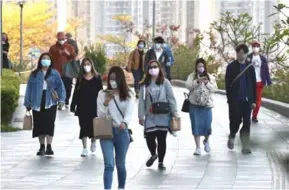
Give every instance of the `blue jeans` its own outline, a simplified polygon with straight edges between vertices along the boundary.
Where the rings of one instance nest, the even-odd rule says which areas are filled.
[[[103,175],[104,183],[104,189],[111,189],[112,184],[114,167],[115,166],[114,159],[116,163],[117,172],[118,176],[118,188],[125,188],[126,176],[126,169],[125,165],[126,155],[130,143],[130,139],[128,131],[128,129],[122,130],[116,129],[118,128],[113,127],[113,139],[107,140],[100,140],[100,143],[103,155],[105,168],[104,171],[104,177]],[[115,150],[115,159],[114,156],[114,148]]]
[[[142,68],[137,69],[139,70],[134,70],[132,71],[134,79],[134,88],[136,93],[139,93],[140,87],[140,81],[141,81],[143,77],[143,73]]]

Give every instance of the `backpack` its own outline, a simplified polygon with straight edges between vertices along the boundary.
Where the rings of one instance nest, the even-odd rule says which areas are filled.
[[[209,105],[210,103],[210,92],[208,88],[203,84],[201,85],[196,89],[195,90],[196,98],[196,102],[198,106],[205,107]]]

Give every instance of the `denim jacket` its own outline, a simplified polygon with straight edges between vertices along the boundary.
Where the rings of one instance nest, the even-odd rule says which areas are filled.
[[[27,84],[25,97],[24,104],[25,107],[31,107],[32,110],[40,111],[42,97],[44,78],[45,77],[43,72],[39,71],[36,75],[36,76],[31,75]],[[58,103],[52,99],[52,91],[56,91],[59,97],[59,102],[65,102],[66,94],[63,82],[58,72],[54,69],[52,69],[51,72],[50,76],[48,76],[46,80],[47,84],[46,94],[45,105],[45,109],[48,109]]]

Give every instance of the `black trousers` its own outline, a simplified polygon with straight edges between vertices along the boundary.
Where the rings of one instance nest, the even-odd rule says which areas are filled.
[[[158,130],[160,131],[147,132],[146,135],[146,140],[148,148],[152,156],[155,155],[156,155],[156,148],[158,153],[158,158],[159,162],[163,162],[166,152],[166,143],[167,131],[162,131]],[[157,140],[157,145],[156,142],[156,138]]]
[[[166,77],[170,82],[171,80],[171,66],[167,66],[165,67],[166,73]]]
[[[230,137],[234,138],[236,134],[239,130],[241,122],[243,125],[240,131],[240,136],[249,136],[250,134],[250,128],[251,122],[250,118],[251,118],[252,107],[252,103],[251,103],[247,101],[238,101],[234,102],[230,102],[229,105],[229,110],[230,130]]]
[[[63,81],[66,92],[66,97],[65,104],[68,105],[69,105],[69,101],[71,96],[72,86],[73,79],[66,77],[62,77],[62,81]]]

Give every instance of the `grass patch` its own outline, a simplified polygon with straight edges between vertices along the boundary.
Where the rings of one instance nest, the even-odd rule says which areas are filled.
[[[22,129],[12,127],[11,125],[1,124],[1,132],[13,132],[21,130]]]

